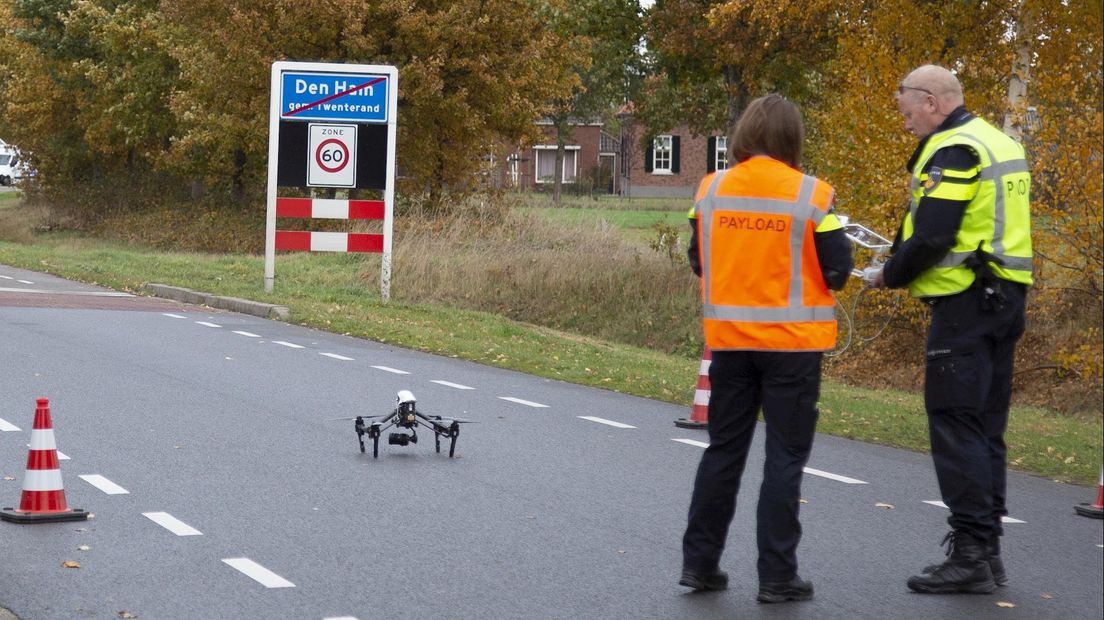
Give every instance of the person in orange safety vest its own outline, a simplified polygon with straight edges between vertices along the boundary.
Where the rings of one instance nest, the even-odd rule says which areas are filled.
[[[751,102],[738,122],[732,144],[735,167],[706,176],[701,182],[690,215],[693,231],[689,251],[690,266],[701,279],[705,343],[713,351],[709,372],[711,394],[708,409],[709,442],[697,471],[683,543],[683,570],[679,584],[697,590],[725,590],[728,576],[719,566],[742,474],[760,409],[766,421],[766,458],[757,512],[759,602],[770,603],[813,598],[813,584],[798,577],[796,551],[801,534],[798,512],[803,468],[808,459],[815,431],[823,352],[836,346],[835,301],[829,289],[842,289],[853,266],[850,244],[834,211],[833,186],[800,171],[804,130],[800,111],[793,103],[773,93]]]

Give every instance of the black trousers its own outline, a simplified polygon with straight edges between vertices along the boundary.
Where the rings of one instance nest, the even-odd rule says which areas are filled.
[[[1003,308],[995,311],[984,307],[984,292],[977,286],[958,294],[932,300],[931,323],[927,340],[925,387],[925,405],[928,416],[932,457],[943,501],[952,511],[947,521],[954,530],[963,531],[982,541],[1003,534],[1001,519],[1006,513],[1006,448],[1003,436],[1007,426],[1010,402],[1015,344],[1024,332],[1026,287],[1003,281],[1001,285],[1007,299]]]
[[[757,511],[758,574],[761,582],[789,581],[797,574],[796,549],[801,536],[801,528],[798,518],[802,473],[810,452],[815,430],[821,371],[822,352],[803,352],[713,351],[709,373],[711,392],[708,410],[709,447],[705,450],[697,471],[683,543],[684,567],[706,572],[717,568],[736,506],[736,499],[760,408],[766,423],[766,443],[764,471]]]

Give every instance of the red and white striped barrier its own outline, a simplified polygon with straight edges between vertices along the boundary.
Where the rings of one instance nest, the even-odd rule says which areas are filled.
[[[19,523],[34,523],[85,520],[89,514],[83,510],[69,508],[65,497],[50,413],[48,398],[38,398],[37,402],[20,505],[19,509],[7,507],[0,511],[0,520]]]
[[[331,219],[382,220],[385,216],[385,201],[367,200],[317,199],[305,198],[276,198],[276,217]]]
[[[711,350],[706,346],[700,363],[698,380],[695,392],[691,415],[689,419],[679,419],[675,421],[675,425],[681,428],[689,428],[702,429],[708,427],[708,407],[711,391],[711,386],[709,380],[709,370],[711,363]]]

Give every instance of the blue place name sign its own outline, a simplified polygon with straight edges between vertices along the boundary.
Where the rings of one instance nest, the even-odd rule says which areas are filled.
[[[281,76],[281,100],[280,119],[285,120],[321,120],[363,123],[388,123],[388,80],[386,75],[284,72]]]

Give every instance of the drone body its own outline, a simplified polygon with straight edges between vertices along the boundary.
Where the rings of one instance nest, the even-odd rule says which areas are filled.
[[[367,452],[364,440],[365,434],[373,442],[373,457],[378,458],[379,439],[385,431],[391,428],[402,429],[408,432],[391,432],[388,436],[388,445],[405,446],[418,441],[417,428],[421,426],[432,431],[435,436],[436,452],[441,453],[441,436],[450,439],[449,458],[453,457],[461,423],[466,423],[471,421],[454,418],[426,415],[417,411],[415,397],[409,390],[398,391],[396,408],[389,414],[378,416],[355,416],[355,427],[361,452]]]

